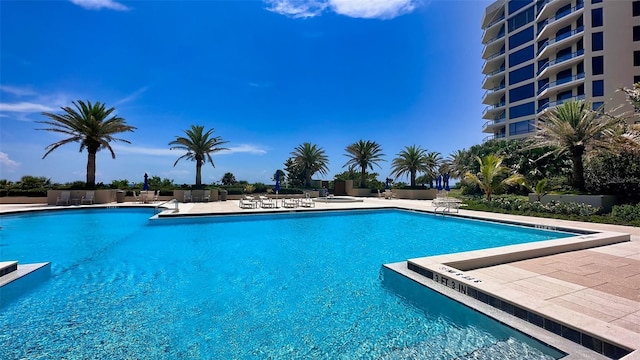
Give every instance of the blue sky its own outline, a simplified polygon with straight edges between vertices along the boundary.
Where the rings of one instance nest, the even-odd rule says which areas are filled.
[[[329,175],[313,177],[329,180],[346,169],[345,147],[361,139],[379,142],[387,159],[376,170],[382,179],[389,175],[391,161],[405,146],[414,145],[445,155],[482,142],[481,35],[480,23],[484,9],[491,1],[467,0],[294,0],[236,1],[114,1],[110,0],[0,1],[0,179],[19,180],[23,175],[44,176],[55,182],[85,181],[87,153],[80,153],[78,143],[63,146],[42,159],[46,146],[62,139],[54,133],[39,130],[42,111],[55,112],[77,100],[102,101],[138,130],[121,135],[132,144],[114,143],[115,160],[105,151],[98,152],[96,181],[107,183],[119,179],[141,182],[144,173],[172,179],[178,184],[195,182],[195,162],[182,160],[174,167],[175,160],[184,153],[169,150],[168,144],[193,124],[215,129],[215,134],[228,142],[229,151],[213,154],[215,167],[203,166],[203,183],[219,182],[225,172],[232,172],[238,180],[269,183],[275,170],[280,169],[295,147],[307,141],[323,148],[329,158]]]

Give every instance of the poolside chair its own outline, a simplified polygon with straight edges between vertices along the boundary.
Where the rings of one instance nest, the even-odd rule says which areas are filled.
[[[257,207],[257,202],[256,202],[251,199],[244,198],[239,200],[239,207],[245,209],[253,209]]]
[[[315,202],[309,197],[308,197],[300,200],[300,206],[305,207],[315,207]]]
[[[157,190],[154,195],[153,200],[154,203],[159,201],[159,198],[160,190]]]
[[[192,201],[192,199],[191,190],[184,190],[183,197],[183,202],[188,202]]]
[[[282,206],[286,208],[295,208],[299,206],[299,203],[297,199],[285,199],[283,200],[283,204]]]
[[[203,197],[203,202],[209,202],[210,200],[211,194],[211,190],[204,190]]]
[[[276,202],[266,196],[260,196],[260,201],[262,209],[263,208],[275,208],[276,206]]]
[[[136,203],[142,203],[143,201],[141,195],[137,194],[136,193],[135,189],[132,193],[133,193],[134,201]]]
[[[85,195],[81,197],[81,204],[93,204],[94,199],[95,191],[86,191]]]
[[[57,197],[56,204],[57,205],[70,205],[70,198],[71,194],[70,191],[62,191],[59,197]]]

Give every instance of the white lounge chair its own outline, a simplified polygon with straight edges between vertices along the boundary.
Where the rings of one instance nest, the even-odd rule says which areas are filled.
[[[70,205],[70,198],[71,194],[70,191],[62,191],[59,197],[57,197],[56,204],[57,205]]]
[[[95,191],[86,191],[85,195],[81,197],[81,204],[93,204],[94,199]]]
[[[153,201],[154,203],[159,201],[159,198],[160,190],[157,190],[154,195]]]
[[[184,190],[183,197],[183,202],[188,202],[192,201],[192,197],[191,190]]]
[[[141,203],[143,202],[141,196],[142,195],[136,194],[136,193],[135,189],[132,193],[133,193],[134,201],[136,203]]]
[[[203,197],[203,202],[209,202],[210,200],[211,194],[211,190],[204,190]]]
[[[244,198],[239,200],[239,207],[245,209],[253,209],[257,207],[257,202],[251,199]]]
[[[266,196],[260,196],[260,203],[262,208],[275,208],[276,206],[276,202]]]
[[[300,206],[305,207],[315,207],[315,202],[310,198],[304,198],[300,200]]]
[[[283,204],[282,206],[286,208],[295,208],[299,206],[299,201],[296,199],[285,199],[283,200]]]

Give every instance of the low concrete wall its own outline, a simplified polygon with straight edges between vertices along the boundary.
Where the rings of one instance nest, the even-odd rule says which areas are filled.
[[[87,190],[48,190],[47,193],[47,198],[46,203],[49,205],[56,205],[58,198],[63,191],[70,191],[71,194],[70,199],[70,204],[79,204],[82,197],[86,195]],[[93,204],[103,204],[107,203],[116,202],[116,190],[109,189],[107,190],[95,190]]]
[[[47,203],[47,197],[36,197],[16,196],[9,196],[5,197],[0,197],[0,204],[42,204]]]
[[[368,197],[373,196],[373,194],[369,188],[351,188],[346,191],[348,196],[364,197]]]
[[[392,191],[395,195],[396,198],[401,199],[429,200],[435,199],[437,195],[437,189],[394,189]]]
[[[562,194],[547,194],[541,198],[541,203],[546,204],[553,201],[564,203],[580,203],[602,208],[604,212],[610,212],[613,206],[617,204],[617,200],[615,196],[609,195],[584,195]],[[533,202],[537,201],[537,194],[528,194],[529,202]]]

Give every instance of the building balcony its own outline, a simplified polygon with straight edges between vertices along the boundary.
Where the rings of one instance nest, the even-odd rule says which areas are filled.
[[[505,61],[505,50],[503,49],[498,52],[494,54],[487,58],[483,66],[482,73],[487,74],[491,73],[499,69],[504,65]]]
[[[546,0],[537,4],[537,11],[536,22],[539,22],[544,19],[548,18],[553,15],[561,8],[564,6],[571,4],[571,0]]]
[[[499,103],[488,106],[484,109],[482,118],[486,119],[491,120],[495,119],[497,115],[501,112],[505,110],[506,103],[504,101]]]
[[[496,22],[494,25],[485,29],[481,37],[481,43],[484,44],[488,43],[490,40],[498,37],[501,32],[504,36],[505,30],[505,26],[504,17],[503,15],[501,21]]]
[[[538,50],[537,57],[542,58],[548,57],[554,52],[561,48],[567,47],[575,43],[583,37],[584,27],[581,26],[569,32],[560,35],[548,40],[541,45]]]
[[[484,142],[497,139],[501,139],[506,137],[506,134],[502,133],[503,134],[496,134],[490,135],[486,137],[482,140]]]
[[[548,37],[559,29],[570,24],[574,21],[583,13],[583,7],[585,6],[581,3],[576,6],[547,19],[538,26],[538,34],[536,38],[536,42]]]
[[[488,24],[482,28],[485,30],[485,33],[492,28],[499,24],[504,22],[505,18],[505,15],[503,11],[500,15],[499,15]]]
[[[502,84],[494,88],[488,90],[484,93],[482,98],[484,104],[494,104],[504,95],[505,91],[505,86],[506,85]]]
[[[504,116],[500,119],[494,120],[490,120],[484,123],[483,128],[482,126],[482,131],[486,133],[495,133],[495,131],[505,127],[505,123],[506,119]]]
[[[482,52],[482,59],[486,59],[495,54],[505,47],[505,35],[503,31],[499,35],[491,39],[486,43]]]
[[[572,66],[576,64],[584,58],[584,50],[580,50],[573,53],[565,55],[549,61],[543,64],[538,70],[537,76],[540,78],[547,78],[559,71],[563,70]]]
[[[566,102],[573,101],[583,100],[585,99],[585,95],[580,95],[578,96],[577,96],[565,99],[549,102],[539,107],[537,111],[538,114],[541,115],[549,109],[556,107]]]
[[[504,81],[505,77],[505,68],[503,64],[501,67],[485,75],[482,85],[482,89],[491,89],[495,88],[500,85]]]
[[[538,91],[538,97],[543,98],[548,97],[557,93],[563,91],[574,88],[579,85],[584,83],[585,74],[581,73],[570,77],[555,80],[557,81],[550,82],[541,87]]]
[[[481,26],[482,29],[485,29],[495,24],[496,21],[500,21],[500,17],[504,18],[506,0],[498,0],[486,8],[482,19]]]

